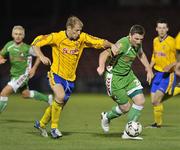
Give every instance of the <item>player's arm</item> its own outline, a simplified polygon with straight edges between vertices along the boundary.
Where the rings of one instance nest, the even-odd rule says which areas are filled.
[[[7,60],[8,59],[5,59],[1,54],[0,57],[0,64],[4,64]]]
[[[175,68],[177,62],[176,61],[176,49],[175,40],[171,40],[173,41],[170,41],[169,45],[171,48],[171,50],[169,54],[169,58],[168,62],[169,60],[169,65],[168,65],[163,68],[164,72],[173,72]]]
[[[34,76],[37,69],[41,62],[39,58],[37,56],[34,64],[32,68],[30,69],[29,74],[29,78],[32,78]]]
[[[152,69],[145,54],[142,50],[138,55],[138,57],[141,62],[144,66],[146,71],[147,71],[147,80],[150,85],[152,79],[154,75],[153,74]]]
[[[52,44],[53,40],[53,33],[48,35],[43,35],[36,37],[34,41],[32,43],[32,47],[34,51],[35,52],[37,57],[39,57],[40,61],[42,61],[43,64],[48,65],[50,64],[51,66],[51,62],[49,58],[45,56],[44,55],[41,50],[40,48],[46,45],[48,45]]]
[[[5,60],[5,56],[9,55],[8,54],[7,47],[7,43],[0,52],[0,64],[4,64],[7,60],[6,58]]]
[[[152,69],[155,64],[154,58],[154,54],[153,52],[150,64],[150,66]]]
[[[40,48],[40,47],[33,45],[33,48],[37,56],[38,58],[39,56],[40,62],[41,60],[43,64],[47,65],[51,65],[51,63],[50,59],[43,54]]]
[[[118,53],[118,47],[114,44],[110,42],[107,40],[96,37],[90,35],[85,33],[85,37],[84,35],[86,47],[91,47],[99,49],[103,48],[104,49],[111,48],[112,51],[114,55],[117,55]]]
[[[97,69],[98,74],[101,75],[104,73],[105,67],[106,62],[109,56],[111,56],[111,54],[110,49],[108,49],[104,50],[104,51],[100,53],[99,58],[99,65]]]

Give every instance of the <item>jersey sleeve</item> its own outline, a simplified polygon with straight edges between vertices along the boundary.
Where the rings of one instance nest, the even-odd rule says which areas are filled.
[[[104,41],[106,40],[96,37],[92,36],[88,34],[84,33],[84,38],[83,36],[85,45],[86,48],[92,47],[97,49],[104,48]]]
[[[119,48],[119,54],[124,53],[128,48],[127,42],[123,39],[121,39],[117,41],[116,44]]]
[[[50,33],[52,34],[45,35],[41,35],[36,37],[32,43],[31,45],[41,47],[46,45],[50,45],[54,43],[55,43],[55,42],[57,39],[57,33]]]
[[[176,50],[175,46],[176,48],[175,41],[173,38],[170,42],[171,49],[170,58],[169,60],[173,61],[170,63],[174,63],[174,60],[176,60]]]
[[[30,47],[29,50],[29,54],[33,56],[36,56],[36,54],[33,49],[33,47]]]

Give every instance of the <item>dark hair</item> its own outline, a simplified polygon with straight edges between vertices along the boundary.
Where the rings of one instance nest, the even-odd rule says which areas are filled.
[[[161,18],[156,21],[156,25],[159,23],[163,23],[167,25],[168,28],[168,21],[166,19],[162,18]]]
[[[145,30],[143,26],[139,25],[134,25],[130,28],[130,32],[128,32],[132,35],[136,33],[142,35],[146,34],[145,33]]]

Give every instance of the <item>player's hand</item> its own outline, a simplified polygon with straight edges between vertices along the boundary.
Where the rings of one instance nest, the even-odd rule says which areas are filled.
[[[8,59],[1,58],[0,60],[0,64],[4,64],[7,60]]]
[[[154,76],[153,71],[152,73],[152,69],[148,69],[150,70],[147,70],[147,81],[149,84],[150,85],[152,80]]]
[[[100,67],[100,65],[97,69],[98,74],[101,76],[103,75],[105,69],[103,68],[105,67]]]
[[[41,56],[39,57],[43,64],[47,65],[51,65],[51,62],[49,58],[45,56]]]
[[[175,67],[175,71],[176,75],[180,77],[180,62],[178,62]]]
[[[35,74],[35,69],[31,68],[29,72],[29,78],[32,78]]]

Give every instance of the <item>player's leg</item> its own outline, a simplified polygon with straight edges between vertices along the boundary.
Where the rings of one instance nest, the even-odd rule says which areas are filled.
[[[142,92],[142,90],[135,90],[137,91],[133,92],[134,96],[132,97],[133,103],[131,108],[129,112],[128,113],[128,122],[131,121],[138,121],[139,118],[141,114],[142,108],[143,110],[145,100],[144,96]]]
[[[74,82],[72,82],[65,80],[59,76],[55,74],[49,73],[49,77],[50,85],[53,91],[55,96],[54,100],[52,104],[51,113],[51,134],[53,138],[57,138],[63,135],[61,133],[58,129],[58,124],[60,119],[60,115],[63,107],[68,100],[73,90],[74,86]]]
[[[12,92],[13,94],[13,89],[10,85],[6,85],[2,90],[0,94],[0,113],[4,111],[7,105],[8,101],[8,97]]]
[[[153,127],[158,128],[162,126],[162,122],[163,118],[162,120],[163,112],[164,109],[162,101],[165,94],[161,91],[157,90],[156,93],[152,94],[151,93],[152,97],[153,112],[154,116],[154,123],[150,126]]]
[[[169,98],[170,96],[168,95],[173,95],[174,87],[176,83],[176,77],[174,73],[158,73],[155,80],[153,81],[151,90],[151,94],[153,109],[154,119],[154,123],[150,126],[153,127],[161,127],[162,125],[163,119],[163,110],[164,110],[162,102],[166,99]],[[165,97],[166,94],[166,98]]]
[[[134,74],[130,74],[132,75],[129,78],[130,81],[131,81],[126,88],[127,94],[133,101],[133,103],[128,113],[128,122],[131,121],[138,121],[139,118],[141,114],[141,112],[144,106],[145,100],[142,90],[144,88],[142,87],[140,82]],[[128,139],[141,140],[144,138],[137,136],[139,137],[133,137],[129,136],[124,130],[122,137],[122,139]]]
[[[137,90],[131,94],[135,95],[132,97],[133,103],[131,108],[129,112],[128,113],[128,122],[131,121],[138,121],[139,118],[141,114],[142,108],[143,110],[145,100],[144,95],[143,95],[141,90]],[[127,134],[126,131],[124,131],[122,137],[122,139],[126,139],[139,140],[143,140],[143,138],[139,136],[135,137],[132,137]]]
[[[58,127],[59,122],[60,118],[60,115],[64,104],[64,100],[65,94],[63,87],[61,84],[57,84],[53,86],[52,89],[54,93],[55,97],[53,103],[52,102],[51,115],[51,134],[53,138],[57,138],[61,136],[63,135],[60,132],[59,134]]]
[[[109,132],[109,125],[111,120],[115,118],[119,117],[123,114],[124,114],[129,111],[130,105],[130,103],[128,101],[128,99],[126,104],[121,104],[120,106],[120,104],[113,107],[112,108],[112,109],[106,112],[102,112],[101,115],[101,126],[103,130],[105,133]]]
[[[50,120],[51,118],[51,108],[52,106],[51,105],[47,107],[43,115],[43,116],[40,121],[36,120],[34,126],[37,130],[38,129],[43,137],[48,137],[47,131],[46,130],[46,126]]]
[[[178,86],[176,86],[173,93],[173,96],[176,96],[180,94],[180,87]]]
[[[44,94],[34,90],[30,90],[26,88],[26,90],[25,88],[22,92],[22,96],[25,98],[32,98],[39,101],[43,101],[49,103],[51,106],[53,97],[51,94],[49,95]]]
[[[128,107],[130,104],[128,102],[129,98],[126,93],[125,89],[123,88],[124,84],[124,82],[123,78],[115,76],[114,77],[111,73],[107,73],[106,76],[106,86],[108,95],[112,97],[112,99],[119,105],[114,106],[110,111],[104,112],[101,113],[101,126],[104,132],[108,132],[109,130],[109,124],[111,120],[120,116],[124,113],[128,111]]]

